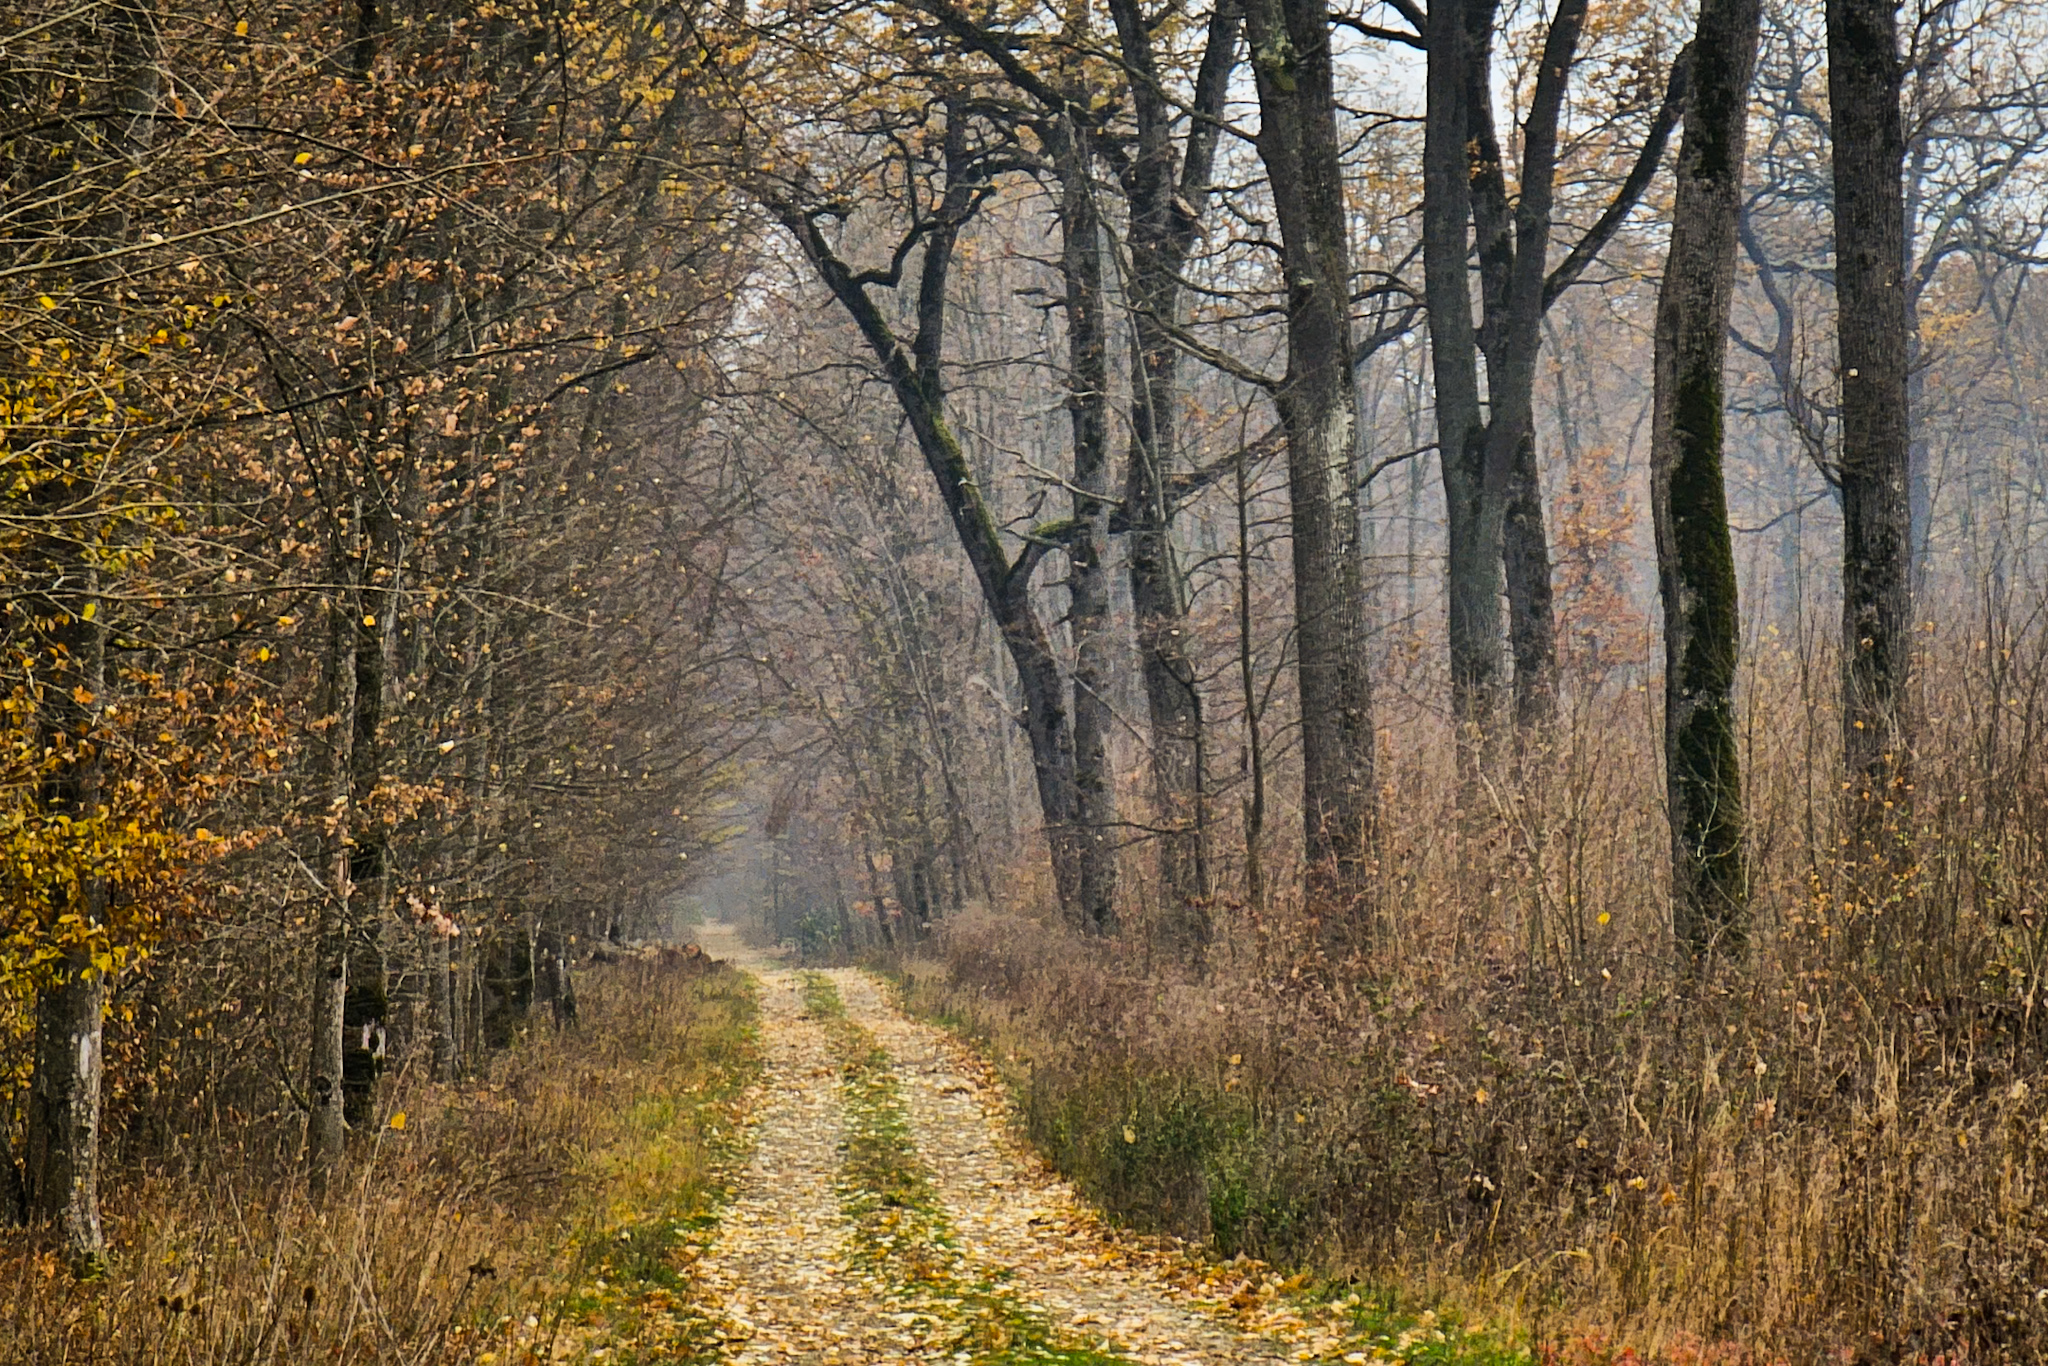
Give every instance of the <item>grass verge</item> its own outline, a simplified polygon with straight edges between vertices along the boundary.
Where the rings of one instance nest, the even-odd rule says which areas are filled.
[[[735,972],[692,978],[639,965],[595,969],[582,981],[583,1025],[559,1035],[540,1026],[483,1077],[445,1086],[398,1081],[375,1128],[355,1134],[345,1184],[315,1205],[294,1172],[265,1172],[232,1151],[206,1153],[179,1171],[111,1172],[104,1207],[111,1255],[104,1279],[79,1285],[23,1233],[0,1239],[0,1366],[69,1366],[125,1360],[187,1366],[413,1362],[497,1366],[527,1359],[688,1360],[705,1356],[703,1319],[690,1304],[690,1263],[725,1198],[738,1155],[742,1094],[758,1068],[751,984]]]
[[[1290,1180],[1283,1141],[1303,1116],[1247,1096],[1230,1059],[1214,1080],[1188,1072],[1143,1074],[1118,1068],[1097,1051],[1097,1066],[1057,1070],[1033,1066],[1041,1051],[1030,1016],[985,993],[948,990],[945,965],[925,960],[890,976],[899,1006],[946,1030],[976,1050],[1019,1104],[1021,1128],[1036,1148],[1082,1191],[1138,1232],[1204,1233],[1213,1261],[1201,1262],[1167,1249],[1163,1260],[1193,1296],[1224,1302],[1248,1327],[1280,1317],[1296,1319],[1309,1328],[1316,1360],[1351,1363],[1400,1362],[1423,1366],[1527,1366],[1537,1358],[1527,1346],[1444,1299],[1396,1285],[1329,1279],[1314,1268],[1273,1267],[1246,1252],[1242,1232],[1294,1226],[1308,1217],[1308,1185]]]

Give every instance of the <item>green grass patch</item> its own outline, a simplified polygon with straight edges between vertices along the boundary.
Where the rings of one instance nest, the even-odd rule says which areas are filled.
[[[719,1327],[695,1300],[692,1267],[714,1235],[745,1157],[744,1098],[762,1069],[753,981],[736,973],[718,973],[689,982],[668,1029],[651,1033],[642,1055],[611,1078],[591,1080],[608,1088],[620,1120],[619,1134],[589,1160],[607,1200],[573,1236],[575,1272],[557,1310],[561,1331],[577,1336],[582,1354],[605,1350],[612,1362],[710,1363],[721,1357]]]
[[[1457,1310],[1441,1305],[1427,1305],[1391,1286],[1354,1286],[1334,1283],[1307,1297],[1324,1302],[1342,1315],[1351,1329],[1343,1350],[1375,1360],[1395,1361],[1414,1366],[1531,1366],[1533,1353],[1481,1325],[1470,1324]]]

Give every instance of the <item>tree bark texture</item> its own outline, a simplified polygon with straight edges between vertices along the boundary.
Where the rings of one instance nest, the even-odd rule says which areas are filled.
[[[326,882],[317,915],[310,986],[307,1155],[311,1188],[322,1194],[344,1154],[346,1130],[343,1081],[344,1017],[349,949],[348,910],[351,891],[352,753],[356,729],[358,606],[352,593],[337,591],[326,600],[328,647],[323,675],[322,790],[320,871]],[[336,582],[347,582],[352,557],[336,556]]]
[[[1518,184],[1511,196],[1494,121],[1491,49],[1497,18],[1497,0],[1441,0],[1428,9],[1424,195],[1425,283],[1448,525],[1448,638],[1454,707],[1468,777],[1495,723],[1506,668],[1500,598],[1507,597],[1506,641],[1512,647],[1515,718],[1525,732],[1543,724],[1553,713],[1556,660],[1552,576],[1532,415],[1545,313],[1604,247],[1647,188],[1687,96],[1691,51],[1681,53],[1634,164],[1599,219],[1554,267],[1549,263],[1561,117],[1588,10],[1585,0],[1563,0],[1551,16],[1522,127]],[[1480,268],[1480,324],[1473,327],[1467,226]],[[1481,405],[1477,376],[1484,356],[1487,400]]]
[[[354,711],[349,751],[349,874],[345,927],[348,948],[343,1013],[343,1119],[350,1128],[368,1123],[374,1114],[377,1089],[387,1054],[390,990],[384,933],[390,916],[389,830],[372,800],[385,768],[384,734],[396,678],[397,527],[388,505],[389,491],[365,452],[365,472],[373,486],[364,501],[363,555],[353,566],[358,611],[353,620]]]
[[[65,880],[54,880],[46,913],[79,918],[68,934],[57,924],[63,951],[37,990],[33,1070],[26,1114],[25,1187],[29,1222],[56,1228],[73,1262],[89,1268],[104,1254],[97,1195],[103,1064],[103,1010],[107,989],[105,960],[95,961],[110,892],[105,877],[81,866],[75,894]],[[37,538],[33,567],[49,588],[29,599],[43,675],[36,699],[37,746],[55,760],[38,785],[37,808],[45,821],[74,823],[86,831],[102,813],[99,713],[106,691],[106,635],[96,597],[97,573],[80,559],[72,535]],[[79,496],[68,480],[53,474],[31,497],[54,511]]]
[[[1348,225],[1334,102],[1328,12],[1322,0],[1249,0],[1245,17],[1262,113],[1258,147],[1269,174],[1282,238],[1282,263],[1287,299],[1288,368],[1276,400],[1287,437],[1304,781],[1304,812],[1309,894],[1329,929],[1357,929],[1375,844],[1375,725],[1367,656],[1368,630],[1357,496],[1358,409],[1352,362]]]
[[[66,952],[56,969],[58,979],[39,993],[36,1005],[34,1071],[28,1102],[25,1177],[29,1222],[55,1228],[73,1260],[88,1264],[104,1252],[97,1198],[97,1185],[103,1068],[101,1023],[106,984],[85,950]]]
[[[1655,322],[1652,496],[1666,652],[1665,749],[1674,928],[1680,950],[1693,958],[1741,951],[1748,932],[1743,800],[1734,696],[1739,649],[1737,581],[1722,465],[1725,409],[1724,366],[1739,238],[1749,93],[1756,63],[1760,0],[1705,0],[1699,12],[1693,87],[1678,164],[1673,228]]]
[[[1907,732],[1905,711],[1910,642],[1910,565],[1908,366],[1901,67],[1895,11],[1889,0],[1828,0],[1827,19],[1835,208],[1835,255],[1841,395],[1840,481],[1843,511],[1842,718],[1848,829],[1854,858],[1888,857],[1879,847],[1905,798]]]
[[[1508,602],[1508,632],[1513,668],[1514,714],[1518,735],[1535,736],[1555,718],[1557,657],[1553,578],[1540,469],[1533,427],[1533,390],[1528,421],[1524,425],[1511,468],[1503,529],[1503,560]]]
[[[1172,337],[1183,312],[1182,276],[1210,187],[1220,116],[1243,22],[1237,0],[1222,0],[1211,13],[1194,93],[1194,113],[1176,169],[1172,128],[1180,113],[1164,95],[1149,27],[1135,0],[1112,0],[1110,7],[1131,84],[1138,143],[1121,180],[1129,207],[1129,293],[1132,307],[1131,436],[1124,489],[1129,580],[1149,722],[1151,776],[1160,835],[1160,868],[1170,901],[1169,930],[1185,954],[1200,955],[1209,942],[1206,756],[1202,698],[1187,648],[1187,598],[1173,546],[1171,480],[1178,464],[1178,432],[1183,395],[1179,348]]]
[[[1463,56],[1472,205],[1482,290],[1482,322],[1476,341],[1486,360],[1488,414],[1475,465],[1462,471],[1462,482],[1479,490],[1464,505],[1478,504],[1474,540],[1497,535],[1509,605],[1508,636],[1513,649],[1515,714],[1518,722],[1533,723],[1548,717],[1555,662],[1549,559],[1533,426],[1534,391],[1544,315],[1549,304],[1547,270],[1560,114],[1586,13],[1585,0],[1564,0],[1551,18],[1523,132],[1519,194],[1510,202],[1492,110],[1491,46],[1497,6],[1490,0],[1465,0]],[[1501,666],[1498,632],[1482,641],[1466,635],[1461,642],[1490,656],[1452,669],[1454,675],[1493,680],[1471,703],[1481,728],[1491,724]],[[1475,454],[1471,442],[1460,447],[1469,462]]]
[[[450,938],[429,924],[418,931],[423,940],[421,957],[426,978],[425,989],[428,1017],[431,1078],[437,1081],[451,1081],[457,1076],[459,1052],[455,965],[452,960]]]
[[[1447,631],[1454,721],[1460,731],[1460,753],[1469,757],[1492,722],[1500,671],[1502,566],[1499,546],[1504,508],[1484,495],[1486,434],[1478,381],[1478,350],[1468,269],[1473,204],[1470,144],[1474,38],[1466,7],[1477,0],[1435,0],[1428,8],[1424,152],[1423,251],[1439,453],[1447,513]]]
[[[1076,652],[1073,686],[1073,733],[1079,899],[1085,929],[1112,934],[1116,928],[1117,818],[1114,770],[1109,749],[1115,647],[1111,617],[1108,520],[1109,458],[1108,327],[1103,229],[1092,181],[1093,157],[1086,133],[1066,118],[1056,144],[1061,182],[1062,261],[1068,346],[1067,400],[1072,428],[1072,532],[1065,538],[1070,602],[1068,618]]]

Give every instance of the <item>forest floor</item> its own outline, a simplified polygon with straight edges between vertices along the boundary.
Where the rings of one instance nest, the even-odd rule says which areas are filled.
[[[745,1364],[930,1362],[1198,1366],[1232,1363],[1526,1360],[1521,1354],[1446,1335],[1428,1312],[1396,1319],[1361,1311],[1357,1297],[1318,1301],[1291,1293],[1302,1287],[1253,1262],[1213,1263],[1182,1244],[1114,1230],[1012,1134],[1001,1087],[984,1061],[954,1037],[904,1015],[873,977],[855,970],[799,971],[743,943],[729,926],[711,924],[702,946],[758,978],[763,1075],[751,1109],[751,1151],[732,1200],[692,1277],[726,1361]]]

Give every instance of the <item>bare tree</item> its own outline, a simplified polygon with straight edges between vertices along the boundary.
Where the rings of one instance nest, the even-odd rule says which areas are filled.
[[[1374,855],[1377,798],[1374,775],[1376,735],[1367,650],[1369,634],[1357,491],[1358,403],[1354,378],[1349,231],[1333,83],[1330,15],[1322,0],[1248,0],[1246,26],[1262,115],[1258,140],[1281,232],[1281,266],[1286,294],[1288,369],[1275,395],[1288,445],[1303,765],[1303,812],[1310,893],[1332,931],[1356,932]]]
[[[1210,12],[1177,159],[1172,129],[1179,112],[1166,91],[1151,26],[1134,0],[1114,0],[1110,6],[1130,87],[1135,133],[1120,179],[1128,202],[1129,292],[1132,308],[1131,437],[1124,489],[1130,583],[1149,719],[1154,798],[1165,831],[1160,838],[1162,872],[1179,920],[1177,935],[1190,952],[1205,947],[1210,931],[1205,905],[1210,889],[1206,800],[1207,765],[1201,693],[1188,647],[1187,596],[1172,536],[1184,388],[1175,330],[1183,322],[1186,268],[1211,192],[1210,182],[1222,128],[1221,117],[1240,38],[1242,15],[1239,0],[1223,0]]]
[[[1722,465],[1725,395],[1723,379],[1742,203],[1749,98],[1759,36],[1760,0],[1708,0],[1697,18],[1692,96],[1685,115],[1671,241],[1656,314],[1651,479],[1665,635],[1665,772],[1672,855],[1674,924],[1680,947],[1697,958],[1717,948],[1738,953],[1745,939],[1747,902],[1743,809],[1735,692],[1739,639],[1737,584]]]
[[[1549,259],[1563,111],[1588,9],[1580,0],[1565,0],[1549,18],[1524,121],[1517,190],[1511,197],[1493,114],[1492,46],[1498,11],[1494,0],[1440,0],[1428,10],[1423,236],[1439,445],[1448,520],[1448,633],[1454,711],[1470,745],[1492,729],[1504,672],[1501,602],[1507,595],[1517,719],[1531,725],[1548,716],[1555,661],[1549,558],[1534,437],[1534,393],[1544,314],[1600,254],[1648,188],[1687,97],[1691,53],[1681,52],[1631,167],[1600,216],[1554,267]],[[1468,257],[1476,249],[1482,319],[1475,330]],[[1485,401],[1478,377],[1485,361]]]
[[[1843,509],[1842,726],[1849,823],[1861,857],[1890,858],[1878,845],[1906,800],[1908,733],[1905,689],[1910,660],[1910,495],[1904,174],[1906,149],[1901,108],[1902,77],[1895,9],[1887,0],[1828,0],[1827,19],[1833,142],[1835,255],[1842,435],[1838,465]]]

